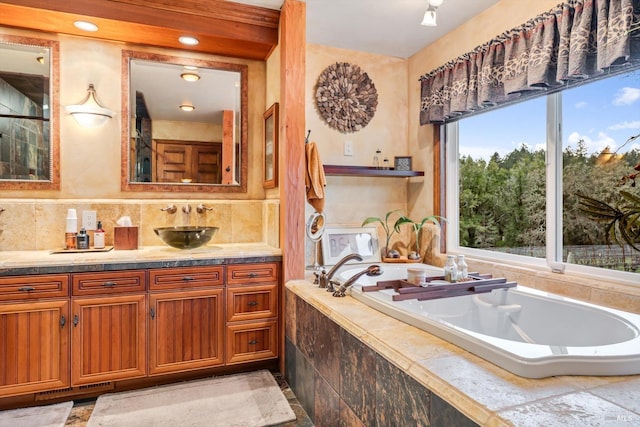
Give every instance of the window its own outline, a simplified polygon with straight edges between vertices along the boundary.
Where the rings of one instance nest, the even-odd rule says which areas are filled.
[[[581,209],[579,193],[615,205],[620,202],[620,189],[639,195],[637,187],[619,185],[620,178],[633,172],[640,159],[640,139],[627,141],[640,133],[640,71],[636,70],[577,86],[557,93],[477,114],[446,125],[447,164],[447,214],[450,228],[459,232],[448,234],[448,249],[472,255],[564,268],[600,274],[606,269],[608,275],[637,278],[640,273],[640,253],[627,245],[622,247],[613,242],[607,243],[604,224],[596,222]]]

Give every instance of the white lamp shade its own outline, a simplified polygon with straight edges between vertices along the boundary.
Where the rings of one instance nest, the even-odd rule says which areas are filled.
[[[113,117],[114,112],[102,106],[95,97],[95,90],[93,84],[90,83],[87,96],[81,103],[67,106],[65,108],[82,127],[99,127],[105,124],[109,119]]]

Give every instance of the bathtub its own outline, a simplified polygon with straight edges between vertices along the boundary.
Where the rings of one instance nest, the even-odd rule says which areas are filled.
[[[494,290],[488,293],[422,301],[413,300],[393,301],[392,296],[397,293],[391,289],[368,292],[362,292],[362,286],[375,284],[379,280],[407,279],[406,266],[382,264],[383,275],[376,277],[361,276],[351,289],[350,295],[359,301],[386,314],[437,336],[485,359],[519,376],[530,378],[541,378],[559,375],[627,375],[640,374],[640,315],[585,303],[518,285],[514,288]],[[339,279],[344,280],[363,270],[361,265],[340,272]],[[442,269],[430,266],[419,265],[429,269],[428,275],[442,275]]]

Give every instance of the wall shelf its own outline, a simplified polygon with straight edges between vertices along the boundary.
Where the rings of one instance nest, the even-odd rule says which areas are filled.
[[[424,176],[424,171],[398,171],[393,169],[381,169],[373,167],[359,166],[333,165],[323,165],[324,169],[325,175],[357,176],[368,177],[409,177]]]

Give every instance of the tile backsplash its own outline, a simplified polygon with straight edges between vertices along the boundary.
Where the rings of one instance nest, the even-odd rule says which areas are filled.
[[[120,217],[129,216],[134,226],[139,226],[139,246],[157,246],[165,244],[154,234],[153,227],[188,225],[201,225],[216,226],[220,228],[217,234],[212,238],[212,243],[245,243],[264,242],[277,247],[279,239],[278,220],[279,204],[277,200],[159,200],[147,201],[115,200],[94,201],[84,200],[4,200],[0,202],[0,207],[4,209],[0,214],[0,251],[33,250],[53,250],[63,247],[65,231],[67,210],[73,208],[77,210],[78,220],[78,228],[82,227],[82,211],[87,210],[95,211],[106,233],[105,240],[106,245],[113,245],[113,228]],[[178,208],[173,214],[160,210],[172,204]],[[200,203],[212,209],[198,214],[196,208]],[[186,205],[191,205],[191,213],[184,213],[182,207]],[[90,236],[93,245],[93,232],[89,232]]]

